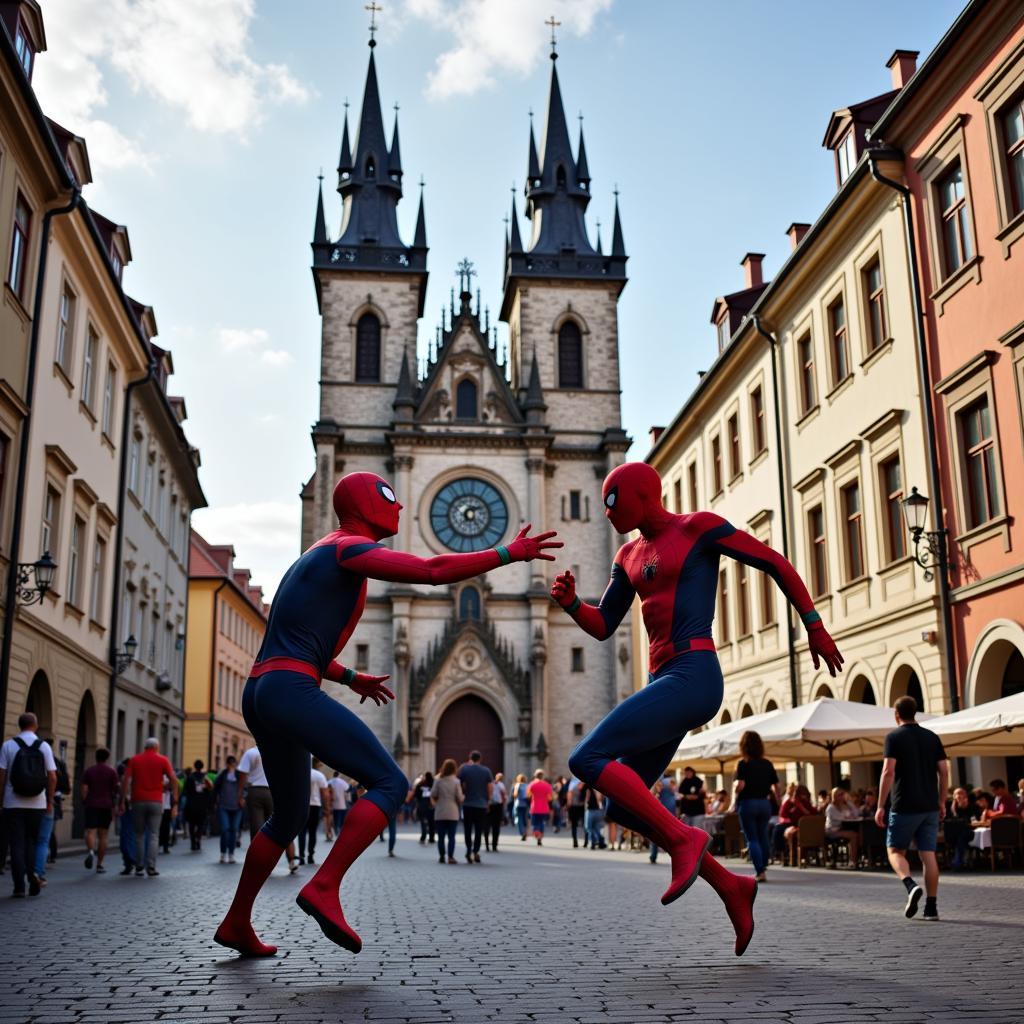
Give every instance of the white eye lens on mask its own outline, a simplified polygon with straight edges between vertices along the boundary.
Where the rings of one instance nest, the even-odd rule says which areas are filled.
[[[392,489],[388,486],[384,484],[378,484],[380,494],[390,503],[395,503],[397,499]]]
[[[610,508],[614,507],[616,500],[617,496],[617,492],[613,490],[605,497],[605,503],[606,507]]]

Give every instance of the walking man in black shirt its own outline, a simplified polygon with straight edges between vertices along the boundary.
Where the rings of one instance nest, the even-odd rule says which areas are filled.
[[[935,852],[940,821],[945,815],[945,796],[949,779],[949,764],[939,736],[916,723],[917,704],[911,696],[903,696],[894,704],[898,728],[885,736],[884,763],[879,787],[876,823],[881,827],[887,826],[886,842],[890,864],[906,888],[907,898],[904,912],[907,919],[915,916],[922,895],[926,895],[924,921],[938,921],[937,898],[939,871]],[[924,872],[925,893],[912,878],[906,854],[912,840],[916,843]],[[891,792],[891,804],[886,822],[884,807]]]

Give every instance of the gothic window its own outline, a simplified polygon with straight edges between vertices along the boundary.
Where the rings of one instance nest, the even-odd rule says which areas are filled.
[[[380,378],[380,337],[381,333],[380,322],[376,316],[371,313],[366,313],[358,320],[356,335],[356,381],[378,382]]]
[[[459,595],[459,620],[481,621],[481,599],[479,590],[473,586],[466,586]]]
[[[566,173],[564,167],[559,163],[556,174],[557,187],[560,189],[566,189]]]
[[[458,383],[456,390],[456,418],[462,420],[476,420],[478,416],[478,391],[476,383],[471,378],[465,378]]]
[[[583,388],[582,341],[580,329],[576,321],[568,320],[559,328],[558,344],[559,388]]]
[[[370,179],[375,179],[375,166],[374,157],[368,156],[366,163],[366,177]]]

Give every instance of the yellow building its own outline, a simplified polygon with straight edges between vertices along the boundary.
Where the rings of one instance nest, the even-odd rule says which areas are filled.
[[[194,529],[191,533],[188,594],[188,636],[185,671],[185,715],[183,764],[190,765],[198,758],[211,770],[221,769],[228,754],[238,757],[252,742],[241,713],[242,690],[263,638],[267,612],[260,588],[251,584],[249,570],[234,567],[234,549],[229,545],[210,545]]]

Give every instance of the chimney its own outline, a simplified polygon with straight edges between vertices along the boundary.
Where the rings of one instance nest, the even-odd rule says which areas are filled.
[[[759,253],[747,253],[743,258],[740,265],[744,268],[745,276],[745,288],[749,289],[759,287],[763,284],[762,263],[765,254]]]
[[[913,75],[916,70],[917,59],[920,51],[902,50],[895,50],[886,65],[891,71],[893,89],[902,89]]]
[[[649,430],[650,443],[652,447],[655,446],[665,430],[665,426],[651,426]]]
[[[786,232],[791,244],[791,252],[797,248],[812,225],[806,223],[794,222],[789,227]]]

